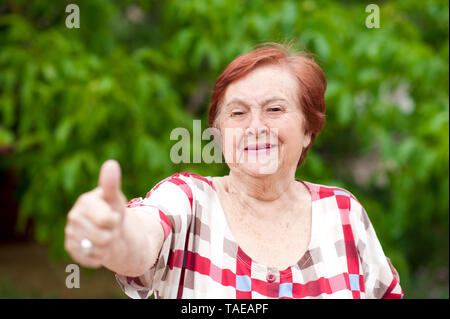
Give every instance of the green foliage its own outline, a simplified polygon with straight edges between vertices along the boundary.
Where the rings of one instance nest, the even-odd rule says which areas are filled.
[[[367,29],[365,3],[356,1],[239,1],[235,0],[193,1],[77,1],[81,16],[80,29],[65,28],[65,2],[49,5],[44,1],[16,1],[0,18],[0,147],[13,146],[13,154],[0,158],[0,169],[16,169],[20,174],[20,221],[34,217],[36,239],[51,246],[55,256],[63,255],[63,230],[67,212],[80,194],[96,186],[99,168],[104,159],[115,158],[122,164],[124,193],[130,198],[144,195],[159,180],[177,171],[188,170],[205,175],[219,175],[227,173],[226,165],[187,164],[173,165],[169,158],[170,147],[176,142],[169,140],[170,131],[177,126],[192,129],[192,119],[201,119],[206,128],[206,111],[214,81],[231,60],[260,42],[293,40],[315,53],[327,76],[327,123],[298,173],[299,178],[322,184],[341,186],[351,191],[366,208],[386,253],[397,267],[407,296],[427,297],[427,291],[412,291],[415,273],[422,267],[430,269],[448,269],[449,118],[448,81],[449,30],[448,1],[391,1],[380,4],[380,29]],[[448,286],[442,295],[448,297]]]

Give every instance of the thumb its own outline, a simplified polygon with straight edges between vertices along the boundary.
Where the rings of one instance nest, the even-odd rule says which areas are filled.
[[[108,160],[104,162],[100,170],[99,179],[99,186],[103,192],[103,197],[106,202],[111,205],[113,209],[119,212],[124,211],[125,205],[125,199],[121,191],[121,171],[120,166],[118,162],[114,160]]]

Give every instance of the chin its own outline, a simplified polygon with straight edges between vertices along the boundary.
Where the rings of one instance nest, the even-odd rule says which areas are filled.
[[[279,169],[278,161],[271,161],[266,164],[251,164],[247,163],[239,165],[239,170],[244,173],[251,176],[256,177],[264,177],[272,175],[276,175],[278,173]]]

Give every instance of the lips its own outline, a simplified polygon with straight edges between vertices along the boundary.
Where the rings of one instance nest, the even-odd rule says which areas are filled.
[[[276,147],[277,146],[269,143],[259,143],[257,144],[251,144],[245,147],[244,150],[247,151],[254,151],[265,150],[269,150],[274,147]]]

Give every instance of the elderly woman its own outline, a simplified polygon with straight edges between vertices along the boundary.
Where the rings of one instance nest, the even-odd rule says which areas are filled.
[[[321,69],[308,54],[300,52],[290,52],[290,48],[272,43],[263,45],[251,52],[238,57],[220,75],[213,90],[208,117],[210,126],[217,129],[225,159],[230,169],[228,176],[210,178],[188,173],[175,174],[160,182],[148,192],[145,198],[135,198],[127,204],[120,188],[121,172],[117,162],[110,160],[101,167],[98,188],[80,196],[67,217],[65,248],[76,262],[88,267],[106,267],[111,269],[124,292],[132,298],[147,298],[154,292],[157,298],[401,298],[403,294],[396,271],[385,256],[364,208],[352,194],[344,189],[295,179],[296,169],[303,163],[309,150],[324,124],[326,79]]]

